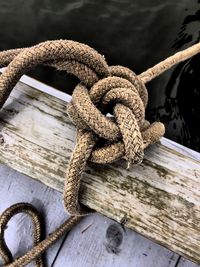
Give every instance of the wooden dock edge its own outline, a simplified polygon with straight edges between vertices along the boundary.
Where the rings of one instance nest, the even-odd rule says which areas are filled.
[[[83,176],[80,195],[82,203],[138,232],[152,240],[161,244],[197,263],[200,265],[200,154],[162,137],[160,142],[146,150],[144,162],[139,166],[132,166],[130,170],[126,170],[126,163],[122,161],[109,165],[98,165],[90,163]],[[57,190],[62,192],[66,168],[75,144],[75,128],[69,120],[66,113],[66,102],[60,99],[63,93],[59,93],[57,98],[56,90],[50,89],[54,96],[40,91],[20,81],[13,91],[0,114],[0,162],[9,166]],[[39,87],[43,88],[43,84],[37,83]],[[65,100],[71,98],[66,95]]]

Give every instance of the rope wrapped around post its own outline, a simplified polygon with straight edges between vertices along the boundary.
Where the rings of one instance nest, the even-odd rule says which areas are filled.
[[[79,172],[82,172],[87,159],[93,162],[103,164],[112,162],[124,157],[128,162],[128,164],[132,163],[137,164],[141,163],[144,155],[144,149],[149,145],[159,140],[164,135],[164,124],[157,122],[151,124],[145,120],[145,108],[147,104],[148,96],[146,88],[142,81],[131,71],[125,67],[116,66],[108,68],[109,72],[109,77],[104,78],[93,84],[93,86],[88,90],[85,85],[81,83],[76,86],[72,96],[72,100],[69,104],[67,109],[69,116],[78,129],[77,144],[67,171],[67,178],[64,191],[64,201],[66,209],[73,215],[85,213],[80,208],[78,201],[78,193],[80,178]],[[113,113],[114,117],[109,117],[105,115],[109,113]],[[84,160],[79,157],[84,154]],[[79,170],[78,172],[73,170]]]
[[[108,66],[103,56],[87,45],[72,41],[64,40],[58,40],[56,41],[48,41],[29,48],[11,50],[0,52],[0,67],[8,66],[2,75],[0,75],[0,108],[2,108],[10,93],[17,82],[24,73],[40,64],[48,65],[75,75],[80,79],[80,83],[74,89],[71,102],[67,106],[67,113],[77,128],[77,143],[67,169],[63,197],[65,209],[73,216],[48,237],[39,243],[39,237],[34,244],[33,249],[23,256],[13,261],[9,250],[6,245],[4,238],[4,231],[7,223],[16,213],[23,212],[30,214],[30,209],[34,224],[39,221],[37,214],[32,215],[33,208],[28,204],[24,203],[20,203],[7,209],[0,217],[0,254],[7,266],[23,266],[36,259],[36,266],[44,266],[40,255],[64,233],[67,231],[84,216],[91,212],[87,208],[80,205],[78,200],[81,175],[88,160],[100,164],[110,163],[123,158],[130,164],[137,164],[141,163],[144,155],[144,149],[151,144],[158,141],[164,134],[165,130],[164,125],[158,121],[151,124],[145,119],[145,111],[148,101],[148,93],[144,84],[179,62],[188,58],[198,53],[200,49],[200,44],[195,45],[187,50],[180,52],[160,63],[138,76],[134,72],[127,68],[120,66]],[[40,223],[34,228],[40,232]]]

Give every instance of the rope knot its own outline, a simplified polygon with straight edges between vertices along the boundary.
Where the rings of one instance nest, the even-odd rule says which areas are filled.
[[[0,77],[0,108],[2,107],[14,86],[20,78],[23,73],[39,64],[47,65],[72,74],[79,78],[81,82],[76,87],[73,93],[72,100],[67,109],[70,117],[75,124],[78,130],[76,146],[68,165],[64,191],[64,205],[69,214],[78,215],[82,214],[78,200],[81,175],[88,160],[97,163],[109,163],[124,157],[129,163],[139,163],[142,161],[145,147],[159,140],[164,135],[164,128],[163,124],[156,122],[152,124],[145,120],[145,109],[147,104],[148,98],[147,90],[144,84],[145,79],[137,76],[136,74],[127,68],[119,66],[113,66],[109,67],[104,57],[95,50],[87,45],[69,40],[57,40],[53,41],[48,41],[29,48],[0,52],[0,60],[1,66],[9,65]]]
[[[127,68],[119,66],[113,66],[108,68],[109,76],[101,79],[94,83],[88,90],[85,85],[81,83],[77,85],[73,92],[72,100],[67,109],[68,114],[73,122],[79,130],[85,130],[90,132],[99,139],[96,146],[91,155],[90,160],[99,163],[110,163],[122,157],[125,157],[129,163],[141,163],[144,155],[144,148],[152,141],[145,139],[145,134],[151,125],[145,120],[145,110],[148,100],[148,95],[146,87],[136,74]],[[153,128],[157,127],[159,125],[154,125]]]

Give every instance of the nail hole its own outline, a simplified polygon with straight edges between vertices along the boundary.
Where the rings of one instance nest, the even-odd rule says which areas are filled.
[[[1,146],[4,142],[4,138],[2,134],[0,134],[0,144]]]

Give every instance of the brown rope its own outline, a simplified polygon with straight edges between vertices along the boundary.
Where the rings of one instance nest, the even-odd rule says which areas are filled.
[[[198,44],[182,52],[180,52],[160,63],[138,76],[133,72],[127,68],[120,66],[108,66],[103,56],[87,45],[72,41],[62,40],[48,41],[30,48],[11,50],[0,52],[0,67],[8,66],[4,72],[0,77],[0,108],[2,108],[10,93],[15,85],[23,74],[32,68],[40,64],[48,65],[75,75],[82,81],[75,88],[72,96],[72,100],[67,107],[67,111],[69,116],[77,128],[77,143],[67,169],[64,191],[64,205],[66,210],[73,216],[63,224],[52,234],[43,241],[40,240],[41,225],[37,211],[31,205],[23,203],[14,205],[6,210],[0,217],[0,254],[7,266],[23,266],[34,260],[37,266],[43,266],[42,261],[41,254],[65,232],[67,231],[84,216],[90,212],[87,208],[79,205],[78,198],[81,175],[88,160],[94,162],[103,164],[112,162],[122,158],[126,159],[129,164],[134,163],[138,164],[142,161],[144,153],[144,149],[151,144],[159,140],[163,135],[165,130],[163,124],[159,122],[155,122],[151,124],[145,120],[145,110],[148,100],[147,90],[144,84],[179,62],[186,59],[199,52],[200,45]],[[12,256],[5,242],[4,237],[5,228],[8,222],[15,214],[20,212],[24,212],[31,216],[34,226],[34,247],[22,257],[12,261]]]
[[[8,221],[15,215],[19,213],[25,213],[31,217],[33,224],[34,228],[33,235],[33,245],[35,246],[41,241],[42,229],[41,220],[39,214],[35,208],[29,204],[27,203],[20,203],[12,206],[1,214],[0,221],[0,227],[1,232],[0,239],[0,254],[4,260],[4,263],[7,264],[12,261],[12,255],[9,249],[6,244],[5,240],[4,239],[4,234]],[[35,261],[35,266],[39,267],[42,266],[42,258],[40,255]]]
[[[42,227],[41,218],[37,210],[31,205],[27,203],[19,203],[10,207],[1,214],[0,223],[0,255],[4,261],[4,266],[11,267],[17,267],[24,266],[31,262],[31,261],[35,260],[35,267],[44,267],[43,261],[41,256],[45,250],[49,248],[53,244],[62,236],[68,231],[79,221],[81,217],[73,216],[68,220],[67,220],[43,241],[41,241]],[[33,233],[33,243],[34,247],[23,256],[16,259],[16,260],[12,261],[12,255],[9,249],[6,244],[4,236],[5,231],[7,224],[12,217],[19,213],[25,213],[31,216],[32,221],[34,226]]]

